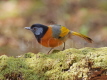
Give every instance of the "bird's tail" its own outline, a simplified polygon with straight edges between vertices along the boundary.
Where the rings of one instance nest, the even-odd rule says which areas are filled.
[[[87,36],[84,35],[73,31],[71,31],[71,34],[74,35],[78,36],[85,39],[87,42],[92,43],[93,40]]]

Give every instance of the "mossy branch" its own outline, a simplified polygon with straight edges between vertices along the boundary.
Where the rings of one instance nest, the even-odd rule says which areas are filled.
[[[82,79],[87,80],[97,77],[95,76],[99,76],[94,72],[96,71],[100,73],[98,74],[104,74],[102,73],[107,72],[107,47],[102,47],[104,48],[90,48],[74,49],[75,48],[68,49],[64,50],[66,51],[61,51],[56,53],[52,53],[48,55],[47,55],[43,53],[33,54],[35,53],[26,53],[26,54],[16,58],[14,57],[8,57],[5,55],[0,56],[0,80],[84,80]]]

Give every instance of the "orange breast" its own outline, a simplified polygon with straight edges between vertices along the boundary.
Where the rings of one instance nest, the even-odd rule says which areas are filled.
[[[52,27],[49,27],[48,31],[47,31],[41,40],[40,43],[41,44],[46,47],[56,47],[62,44],[64,42],[60,40],[52,37]]]

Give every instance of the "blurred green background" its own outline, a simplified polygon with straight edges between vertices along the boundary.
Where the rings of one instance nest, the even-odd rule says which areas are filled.
[[[107,0],[0,0],[0,55],[7,54],[5,55],[11,56],[15,56],[23,54],[27,52],[32,52],[36,53],[40,51],[43,52],[49,52],[47,51],[51,48],[46,48],[38,44],[33,34],[29,31],[24,29],[24,27],[30,26],[35,23],[40,23],[46,25],[59,24],[65,26],[74,31],[76,31],[89,36],[90,37],[94,40],[93,44],[88,43],[82,39],[78,38],[79,37],[74,37],[66,42],[66,48],[70,48],[71,47],[75,48],[90,47],[102,47],[107,46]],[[61,48],[63,47],[59,47],[57,48]]]

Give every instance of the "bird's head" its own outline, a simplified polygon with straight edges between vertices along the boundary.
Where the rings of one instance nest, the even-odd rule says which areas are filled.
[[[34,34],[36,36],[45,34],[46,30],[47,32],[48,27],[44,25],[40,24],[34,24],[30,27],[25,27],[25,29],[31,30]]]

